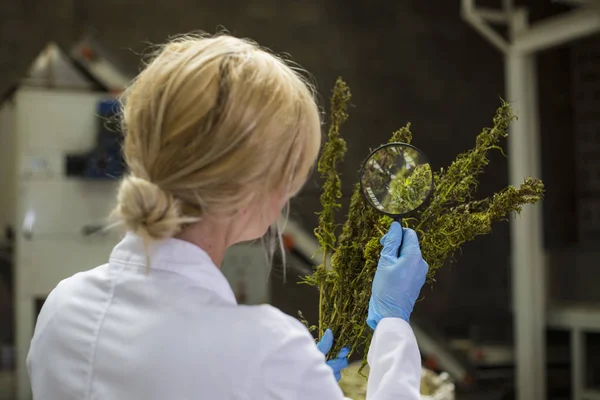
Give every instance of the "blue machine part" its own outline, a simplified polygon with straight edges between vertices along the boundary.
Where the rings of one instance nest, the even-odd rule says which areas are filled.
[[[86,166],[83,176],[89,179],[118,179],[125,173],[125,166],[121,151],[122,147],[123,135],[119,125],[120,103],[115,99],[106,99],[100,101],[97,106],[98,119],[96,148],[88,155]]]

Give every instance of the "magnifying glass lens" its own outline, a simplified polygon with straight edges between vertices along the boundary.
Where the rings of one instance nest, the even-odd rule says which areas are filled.
[[[429,197],[433,189],[433,172],[428,160],[420,150],[410,145],[401,143],[394,143],[383,146],[371,153],[363,165],[361,172],[361,185],[364,196],[370,205],[384,213],[399,218],[419,208]]]

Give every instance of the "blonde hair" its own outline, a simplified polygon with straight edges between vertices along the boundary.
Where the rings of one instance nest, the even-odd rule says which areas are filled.
[[[129,171],[120,185],[114,217],[129,230],[145,238],[158,240],[174,236],[187,224],[195,222],[205,215],[230,216],[253,201],[260,201],[276,191],[290,198],[299,191],[307,179],[318,153],[321,140],[321,121],[313,87],[300,75],[299,70],[251,41],[224,35],[212,36],[182,36],[163,46],[122,96],[122,123],[125,134],[124,155]]]

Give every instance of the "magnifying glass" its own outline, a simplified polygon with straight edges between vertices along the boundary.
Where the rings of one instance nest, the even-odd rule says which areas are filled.
[[[434,186],[433,172],[428,159],[419,149],[411,145],[399,142],[386,144],[372,151],[362,166],[360,173],[360,183],[362,194],[371,206],[401,223],[402,218],[422,207],[432,195]]]

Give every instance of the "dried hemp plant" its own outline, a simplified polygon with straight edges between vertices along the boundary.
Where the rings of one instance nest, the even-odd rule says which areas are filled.
[[[315,231],[324,261],[302,282],[319,288],[319,319],[317,324],[310,326],[311,330],[317,329],[320,338],[327,327],[332,329],[336,339],[335,346],[329,354],[331,358],[344,346],[348,346],[354,351],[368,349],[372,334],[366,323],[372,281],[381,249],[379,241],[393,221],[369,206],[362,197],[359,185],[355,183],[346,220],[340,228],[335,222],[335,213],[341,209],[342,183],[337,167],[347,151],[347,144],[340,134],[341,127],[348,118],[347,107],[351,97],[350,89],[342,79],[338,79],[331,98],[330,123],[328,134],[317,166],[323,182],[318,226]],[[454,256],[465,242],[474,240],[477,236],[491,233],[493,222],[505,221],[511,212],[519,213],[524,205],[537,203],[543,196],[544,186],[539,179],[528,178],[518,187],[508,186],[489,198],[474,199],[479,176],[488,163],[488,151],[503,151],[498,142],[507,137],[509,125],[515,118],[508,103],[502,101],[493,119],[493,126],[482,130],[476,139],[474,148],[457,156],[451,165],[434,173],[434,192],[430,202],[411,216],[403,219],[404,226],[414,229],[418,233],[424,258],[429,265],[428,282],[433,284],[436,271],[447,263],[454,260]],[[392,134],[390,142],[411,143],[412,135],[409,124]]]

